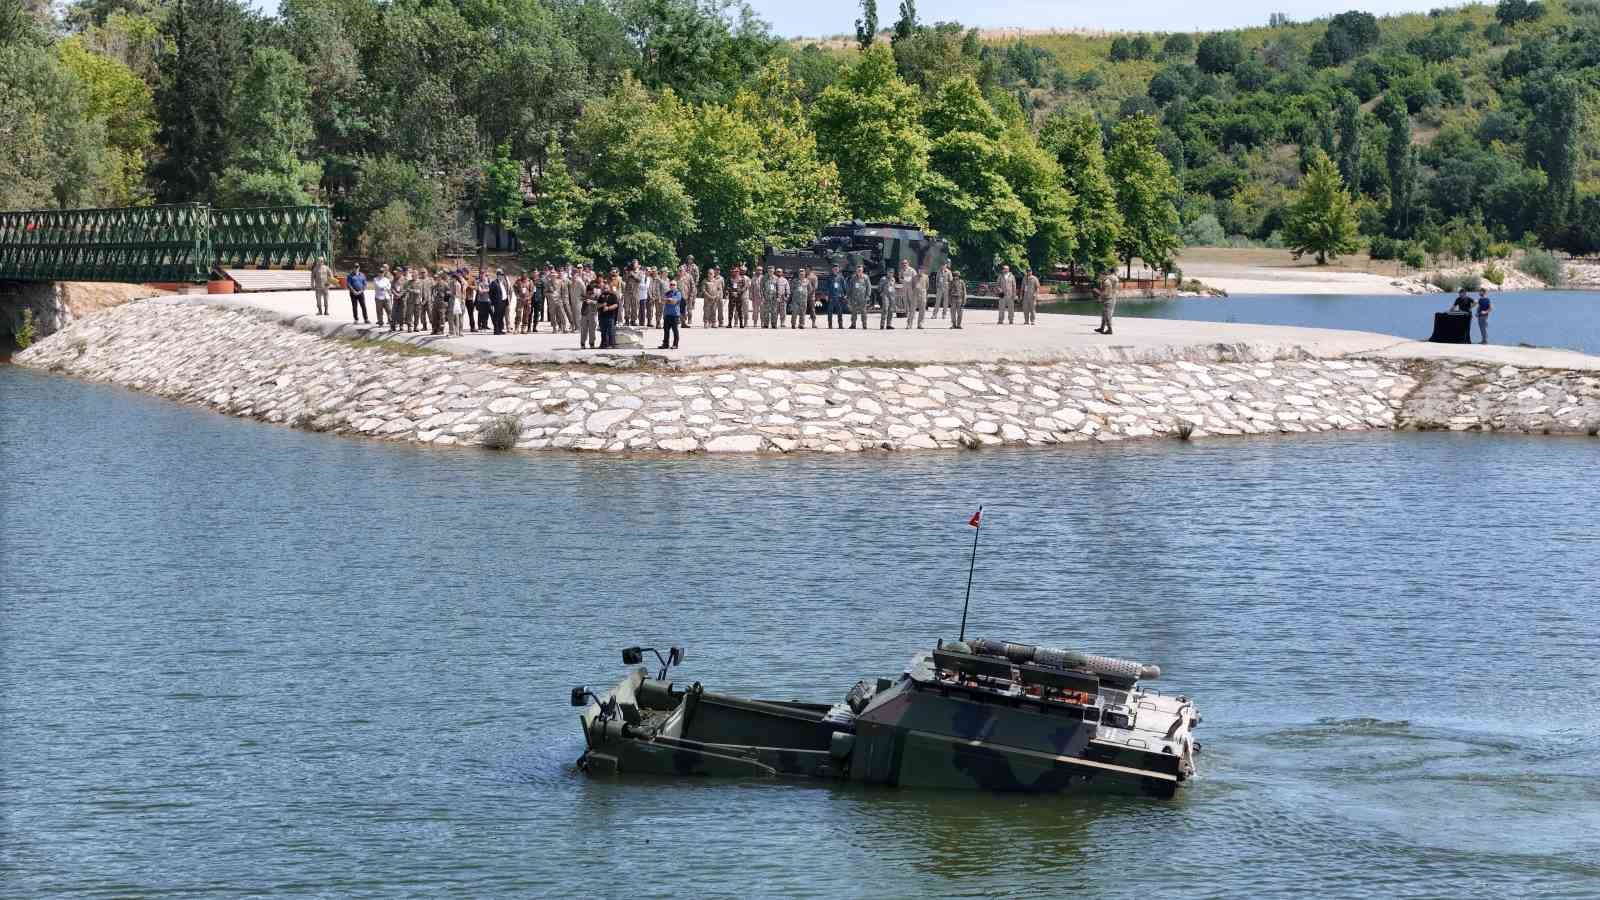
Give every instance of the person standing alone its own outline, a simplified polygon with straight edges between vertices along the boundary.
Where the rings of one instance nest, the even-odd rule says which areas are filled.
[[[1487,326],[1492,306],[1487,289],[1481,288],[1479,294],[1476,305],[1476,318],[1480,333],[1480,344],[1487,344]]]
[[[658,349],[678,349],[680,336],[679,325],[680,312],[683,308],[683,299],[675,280],[670,282],[661,299],[661,308],[663,331],[662,343]]]
[[[329,285],[332,278],[332,270],[322,257],[318,257],[311,268],[311,276],[317,309],[315,314],[324,316],[329,314]]]
[[[1109,335],[1113,333],[1113,324],[1119,281],[1112,268],[1108,268],[1103,272],[1098,280],[1098,290],[1101,307],[1101,326],[1095,330],[1099,333]]]

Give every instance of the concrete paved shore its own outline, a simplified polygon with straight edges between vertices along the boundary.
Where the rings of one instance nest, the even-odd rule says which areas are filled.
[[[1187,437],[1402,428],[1600,435],[1600,358],[1531,348],[1428,345],[1367,333],[1129,318],[1112,338],[1095,334],[1084,317],[1041,316],[1039,326],[997,326],[990,316],[973,316],[970,328],[878,332],[692,330],[680,353],[576,351],[571,335],[397,337],[431,351],[402,353],[385,330],[299,314],[292,297],[164,298],[131,303],[80,320],[17,355],[17,363],[121,385],[236,415],[317,431],[416,443],[616,452],[764,452],[956,449],[1004,444],[1039,446],[1171,435]]]
[[[998,325],[994,310],[969,310],[960,331],[950,329],[947,320],[929,320],[923,329],[907,329],[902,318],[894,331],[834,329],[709,329],[697,326],[683,331],[680,351],[656,351],[659,331],[646,330],[645,350],[580,350],[574,334],[493,335],[480,333],[448,338],[351,324],[346,295],[335,291],[329,317],[307,315],[316,307],[310,291],[174,297],[165,301],[259,310],[296,327],[325,334],[393,340],[497,363],[581,363],[610,366],[702,370],[753,366],[880,365],[984,363],[1049,364],[1065,362],[1198,362],[1370,356],[1396,360],[1423,359],[1600,371],[1600,358],[1566,351],[1516,347],[1433,344],[1369,332],[1282,326],[1121,317],[1112,337],[1094,333],[1098,318],[1040,313],[1037,324]]]

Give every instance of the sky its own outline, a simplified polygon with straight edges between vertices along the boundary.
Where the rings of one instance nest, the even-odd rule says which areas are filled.
[[[1397,12],[1423,12],[1435,7],[1460,4],[1442,0],[1232,0],[1213,4],[1179,0],[976,0],[917,0],[917,14],[920,22],[956,21],[969,26],[992,27],[1018,26],[1031,28],[1076,27],[1112,30],[1194,31],[1265,25],[1271,13],[1282,12],[1297,22],[1358,8],[1378,15]],[[853,33],[854,21],[861,14],[858,0],[750,0],[752,7],[771,24],[776,33],[786,37],[819,36]],[[887,28],[898,18],[899,0],[878,0],[879,26]]]

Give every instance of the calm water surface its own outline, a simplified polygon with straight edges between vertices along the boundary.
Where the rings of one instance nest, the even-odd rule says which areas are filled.
[[[1453,295],[1244,295],[1226,298],[1184,298],[1162,301],[1119,301],[1118,315],[1208,321],[1335,328],[1380,332],[1424,341],[1431,333],[1433,312],[1446,310]],[[1530,291],[1492,294],[1494,305],[1489,334],[1495,343],[1523,343],[1600,354],[1600,292]],[[1051,305],[1050,310],[1098,316],[1098,307],[1090,301]],[[1479,336],[1474,325],[1474,341]]]
[[[0,368],[3,585],[0,606],[0,895],[15,896],[319,895],[1364,897],[1593,896],[1600,894],[1600,613],[1597,608],[1600,440],[1444,434],[1307,436],[1016,452],[768,459],[631,459],[445,452],[335,438],[235,420],[114,389]],[[626,644],[687,645],[686,678],[731,691],[832,701],[860,677],[899,672],[912,651],[956,630],[973,506],[988,504],[972,619],[974,632],[1160,661],[1164,687],[1196,696],[1204,713],[1202,775],[1176,802],[924,793],[787,783],[588,781],[571,768],[582,747],[567,689],[616,679]]]

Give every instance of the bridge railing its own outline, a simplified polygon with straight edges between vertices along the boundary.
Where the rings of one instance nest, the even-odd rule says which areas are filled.
[[[0,212],[0,280],[53,281],[205,282],[216,267],[306,268],[317,257],[331,259],[331,224],[328,208],[312,206],[215,210],[204,204],[181,204],[148,207]]]
[[[332,261],[331,222],[328,208],[319,206],[212,209],[212,240],[217,265],[226,268],[262,267],[267,268],[307,268],[318,258]]]

